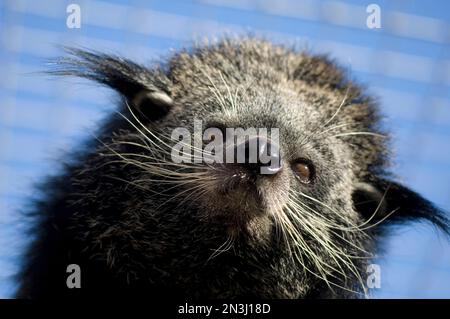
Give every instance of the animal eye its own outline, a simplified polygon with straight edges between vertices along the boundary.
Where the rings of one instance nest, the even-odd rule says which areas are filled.
[[[297,159],[292,165],[292,169],[298,178],[301,182],[306,184],[310,183],[313,178],[314,172],[314,167],[311,162],[305,159]]]

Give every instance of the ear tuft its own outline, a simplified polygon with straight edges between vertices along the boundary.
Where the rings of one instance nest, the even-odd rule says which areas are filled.
[[[49,74],[67,76],[74,76],[86,78],[92,80],[109,87],[115,90],[123,96],[129,103],[133,110],[151,120],[155,120],[167,114],[172,104],[172,100],[168,92],[170,92],[170,81],[161,70],[152,70],[121,57],[90,51],[82,50],[75,48],[66,47],[65,50],[68,54],[68,56],[55,61],[53,69],[48,72]]]
[[[371,224],[376,223],[383,219],[387,219],[380,225],[388,225],[394,223],[401,223],[409,221],[422,220],[426,220],[439,228],[450,236],[450,222],[446,213],[439,209],[429,201],[424,198],[415,192],[400,184],[379,178],[370,183],[357,183],[353,194],[354,206],[364,219],[371,219]]]

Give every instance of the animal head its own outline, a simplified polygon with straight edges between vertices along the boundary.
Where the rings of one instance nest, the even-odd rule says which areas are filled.
[[[94,80],[117,91],[123,99],[117,115],[121,125],[99,137],[95,167],[111,167],[103,173],[119,182],[121,192],[140,192],[140,204],[128,213],[139,215],[141,236],[153,228],[145,225],[156,219],[160,228],[165,229],[165,222],[172,225],[194,220],[197,228],[205,231],[200,243],[184,239],[193,252],[201,246],[218,248],[208,255],[211,260],[234,245],[248,251],[238,253],[262,262],[264,256],[277,254],[286,269],[294,268],[299,278],[296,290],[287,296],[305,296],[321,285],[348,290],[365,291],[365,281],[360,271],[372,256],[376,240],[386,225],[417,218],[424,218],[448,230],[444,216],[422,197],[391,179],[389,172],[389,136],[380,129],[377,102],[349,78],[346,72],[325,56],[317,56],[273,45],[268,42],[254,39],[240,40],[225,40],[176,53],[163,64],[149,68],[119,57],[68,48],[71,56],[60,60],[53,72],[59,75],[74,75]],[[244,162],[240,164],[232,154],[230,162],[207,161],[204,156],[210,142],[226,141],[229,128],[238,128],[248,133],[248,139],[234,141],[233,151],[244,150]],[[252,138],[256,142],[253,146],[256,152],[275,150],[275,165],[269,173],[264,174],[261,169],[269,166],[257,157],[249,162]],[[208,155],[225,156],[229,148],[219,143]],[[177,146],[185,161],[173,160],[174,150]],[[182,128],[182,139],[172,133]]]

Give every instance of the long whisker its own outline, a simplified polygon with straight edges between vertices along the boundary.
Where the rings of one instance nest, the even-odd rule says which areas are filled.
[[[207,262],[208,262],[214,258],[227,251],[233,246],[234,238],[232,235],[229,235],[227,239],[219,248],[215,249],[213,253],[211,255],[207,260]]]
[[[340,137],[356,135],[362,135],[373,136],[381,138],[387,138],[387,136],[382,134],[371,132],[359,131],[361,132],[350,132],[342,133],[330,136],[333,137]]]
[[[345,103],[347,99],[350,88],[351,87],[347,87],[346,92],[342,101],[335,113],[332,116],[323,126],[325,127],[334,120],[334,119],[339,113]]]

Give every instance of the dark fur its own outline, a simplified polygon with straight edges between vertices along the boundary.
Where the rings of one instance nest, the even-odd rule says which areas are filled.
[[[211,186],[211,190],[199,197],[179,197],[166,201],[186,187],[171,188],[141,168],[118,161],[113,152],[147,154],[141,148],[113,142],[122,141],[141,142],[139,132],[118,114],[112,115],[89,145],[70,160],[64,172],[43,186],[44,198],[32,212],[38,221],[32,232],[36,238],[28,250],[20,279],[21,285],[17,296],[23,298],[41,298],[123,296],[237,297],[293,298],[354,297],[361,296],[332,285],[304,270],[303,266],[290,258],[287,243],[276,236],[274,220],[267,211],[273,208],[274,196],[282,196],[283,191],[300,191],[325,203],[329,208],[304,198],[299,199],[327,218],[346,227],[349,221],[360,224],[370,217],[382,200],[376,215],[368,224],[372,225],[394,210],[393,214],[377,227],[351,233],[339,230],[334,234],[318,227],[313,230],[324,234],[347,253],[367,257],[348,242],[374,253],[385,228],[392,223],[423,218],[448,231],[448,224],[443,214],[422,197],[393,181],[388,173],[389,159],[387,140],[378,136],[364,135],[333,136],[354,131],[380,133],[377,103],[328,58],[274,46],[264,40],[227,40],[177,53],[165,63],[151,69],[117,57],[71,49],[70,56],[59,61],[53,73],[60,75],[74,75],[91,79],[116,90],[125,99],[119,110],[139,128],[126,106],[127,100],[143,125],[157,134],[170,134],[171,129],[178,126],[191,127],[194,117],[216,126],[233,127],[280,127],[284,165],[283,172],[270,181],[258,184],[259,195],[268,204],[249,209],[242,193],[224,195],[216,191],[221,185]],[[290,169],[289,162],[299,157],[309,158],[317,168],[314,183],[304,185],[299,183]],[[223,96],[239,87],[238,101],[242,109],[228,117],[223,114],[212,91],[212,82]],[[66,266],[73,263],[80,265],[82,272],[82,289],[66,288]],[[339,265],[313,237],[298,226],[310,248],[338,270]],[[356,277],[344,266],[347,278],[336,272],[330,280],[348,289],[362,291]],[[209,260],[213,250],[218,248],[231,233],[234,239],[233,248]],[[133,102],[141,92],[158,92],[171,98],[162,102],[151,98]],[[323,134],[324,125],[335,113],[343,100],[343,106],[328,127],[349,123]],[[354,259],[354,264],[364,278],[366,259]],[[316,273],[318,268],[305,254],[305,264]],[[247,218],[247,213],[253,209],[258,213]],[[185,173],[196,172],[194,167]]]

